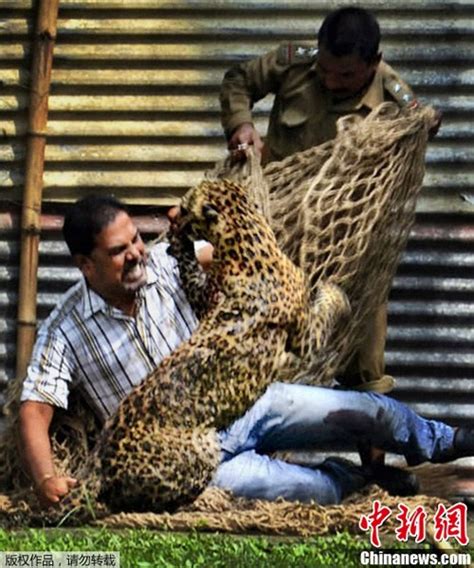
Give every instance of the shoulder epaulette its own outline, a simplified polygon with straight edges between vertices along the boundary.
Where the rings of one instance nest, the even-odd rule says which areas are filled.
[[[400,106],[411,106],[416,104],[416,99],[412,91],[405,82],[396,77],[392,76],[388,76],[384,78],[383,82],[385,90],[391,95]]]
[[[317,47],[308,45],[288,43],[280,46],[278,50],[277,60],[279,64],[288,65],[312,62],[316,56],[318,51]]]

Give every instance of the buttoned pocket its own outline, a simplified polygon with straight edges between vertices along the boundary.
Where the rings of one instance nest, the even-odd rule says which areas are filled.
[[[281,124],[288,128],[294,128],[304,126],[308,121],[309,116],[306,107],[305,100],[301,97],[297,96],[283,101],[283,106],[280,117]]]

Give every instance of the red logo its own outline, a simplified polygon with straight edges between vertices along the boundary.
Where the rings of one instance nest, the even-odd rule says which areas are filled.
[[[438,505],[437,510],[433,518],[434,528],[434,538],[436,542],[445,541],[454,538],[461,545],[466,545],[470,542],[467,533],[467,506],[463,503],[457,503],[447,507],[442,504]],[[427,513],[422,505],[416,506],[414,510],[410,510],[405,504],[401,503],[398,507],[399,511],[395,518],[399,523],[395,531],[395,535],[398,541],[407,542],[409,538],[413,538],[417,544],[424,541],[426,537]],[[379,530],[383,524],[392,514],[392,508],[381,504],[380,500],[374,500],[372,512],[361,516],[359,522],[360,529],[366,532],[370,531],[370,541],[373,546],[379,548],[381,544]]]
[[[380,501],[375,500],[373,504],[373,511],[368,515],[364,515],[360,518],[359,525],[360,528],[365,531],[370,530],[370,542],[375,547],[380,547],[381,545],[379,534],[379,529],[385,521],[392,513],[391,509],[387,506],[381,505]]]
[[[441,541],[445,541],[450,538],[454,538],[462,545],[467,545],[469,541],[467,534],[467,506],[463,503],[458,503],[446,508],[444,504],[439,504],[436,512],[434,518],[435,539],[437,542]]]

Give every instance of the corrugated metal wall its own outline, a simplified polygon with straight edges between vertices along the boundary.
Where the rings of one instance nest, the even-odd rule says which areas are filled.
[[[285,40],[311,40],[323,17],[331,8],[355,2],[220,0],[209,2],[197,0],[61,0],[53,71],[45,177],[45,233],[40,266],[39,311],[42,318],[73,279],[75,273],[63,270],[68,258],[56,232],[50,230],[57,221],[58,204],[90,191],[111,191],[134,204],[168,205],[198,179],[204,170],[226,154],[221,133],[217,95],[223,72],[235,61],[257,55]],[[387,358],[390,370],[400,379],[397,395],[428,415],[455,422],[471,420],[474,397],[473,301],[474,138],[474,1],[384,1],[369,0],[363,4],[377,13],[384,33],[383,54],[413,87],[422,101],[436,106],[444,112],[444,124],[427,155],[428,168],[417,223],[392,290]],[[35,12],[32,0],[0,0],[0,200],[3,204],[0,214],[0,382],[12,377],[14,365],[18,245],[18,230],[14,220],[21,200],[31,33]],[[263,133],[271,99],[258,103],[255,120]]]
[[[223,141],[218,118],[218,90],[222,75],[232,62],[258,54],[288,39],[312,40],[324,14],[332,7],[354,2],[225,0],[210,2],[195,0],[166,1],[144,0],[61,0],[50,103],[49,137],[44,199],[52,201],[68,199],[83,191],[112,189],[119,195],[136,202],[168,203],[194,182],[202,171],[223,155]],[[364,4],[375,9],[384,32],[384,53],[424,100],[432,103],[445,112],[443,132],[430,151],[426,190],[421,207],[439,211],[469,209],[458,193],[468,190],[472,181],[473,83],[472,57],[474,4],[470,2],[416,1],[383,2],[371,0]],[[2,94],[0,108],[4,136],[0,147],[0,181],[6,195],[17,200],[21,193],[28,78],[30,36],[34,20],[33,0],[0,0],[0,33]],[[259,123],[264,131],[264,118],[271,102],[267,100],[258,106]]]

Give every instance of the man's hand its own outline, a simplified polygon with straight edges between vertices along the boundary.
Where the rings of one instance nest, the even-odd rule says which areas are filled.
[[[433,126],[430,128],[429,133],[429,139],[432,140],[437,134],[441,126],[443,116],[441,111],[437,109],[435,109],[435,117]]]
[[[244,123],[239,126],[236,129],[233,133],[228,142],[228,147],[231,152],[233,160],[238,161],[245,159],[245,149],[249,146],[253,146],[258,156],[260,156],[263,150],[264,144],[259,134],[252,123]]]
[[[179,206],[174,206],[168,210],[167,214],[170,224],[168,235],[168,239],[170,246],[168,250],[169,254],[178,258],[182,256],[183,252],[192,253],[194,256],[194,243],[186,232],[181,231],[180,223],[181,217],[181,210]]]
[[[65,476],[57,476],[53,475],[45,478],[37,487],[37,494],[41,505],[45,508],[50,507],[60,502],[70,491],[77,483],[77,480],[71,477]]]
[[[180,206],[172,206],[167,212],[167,216],[170,224],[169,229],[168,235],[173,241],[177,241],[173,244],[175,244],[179,241],[180,237],[179,233],[180,229],[181,211]]]
[[[169,221],[172,226],[176,226],[179,221],[180,213],[180,207],[178,206],[172,206],[167,212],[167,216]]]

